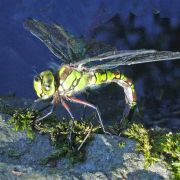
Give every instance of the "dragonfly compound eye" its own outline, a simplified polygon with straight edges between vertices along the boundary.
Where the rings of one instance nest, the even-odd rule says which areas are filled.
[[[39,74],[38,76],[34,77],[34,81],[37,81],[37,83],[40,79]]]

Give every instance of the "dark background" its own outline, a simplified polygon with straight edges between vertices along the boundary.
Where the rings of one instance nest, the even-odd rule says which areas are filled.
[[[148,1],[136,0],[127,1],[121,0],[42,0],[1,0],[0,5],[0,95],[16,94],[17,96],[35,99],[36,97],[33,89],[32,80],[35,72],[40,72],[48,68],[48,63],[52,61],[62,63],[54,57],[44,44],[34,37],[23,28],[23,22],[29,17],[41,20],[49,23],[56,22],[62,25],[73,34],[79,36],[83,36],[88,39],[94,38],[112,45],[119,49],[151,49],[180,51],[180,4],[179,0],[150,0]],[[130,77],[134,80],[140,105],[140,110],[147,113],[143,113],[143,118],[147,119],[148,124],[167,126],[173,128],[178,128],[180,124],[179,120],[180,115],[179,111],[180,107],[180,95],[179,91],[180,87],[180,62],[177,60],[172,62],[166,62],[150,63],[143,65],[136,65],[121,69]],[[96,105],[95,98],[102,111],[108,111],[103,107],[107,107],[111,100],[117,101],[119,89],[107,86],[99,92],[92,93],[89,97]],[[116,114],[117,102],[111,102],[111,109],[115,109],[109,117]],[[107,118],[109,116],[103,115]]]

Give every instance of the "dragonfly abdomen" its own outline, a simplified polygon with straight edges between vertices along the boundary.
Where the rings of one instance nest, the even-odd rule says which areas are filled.
[[[126,77],[123,73],[121,73],[117,70],[96,70],[91,78],[90,84],[93,85],[99,85],[103,83],[107,83],[114,82],[118,84],[119,86],[123,87],[125,95],[125,99],[126,101],[127,107],[124,112],[124,115],[122,116],[126,117],[130,112],[133,107],[135,107],[136,103],[136,94],[135,90],[134,85],[130,79]]]
[[[119,71],[105,70],[97,70],[93,73],[93,77],[92,75],[90,83],[94,85],[98,85],[104,83],[110,82],[114,80],[115,79],[119,79],[121,76]]]

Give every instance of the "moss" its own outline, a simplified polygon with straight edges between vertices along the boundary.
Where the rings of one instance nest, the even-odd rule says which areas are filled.
[[[145,168],[148,168],[152,163],[163,160],[167,165],[169,169],[173,172],[173,175],[175,179],[179,179],[180,177],[180,133],[177,133],[167,132],[167,130],[157,129],[151,129],[149,130],[145,128],[142,124],[133,124],[126,130],[125,130],[123,134],[137,141],[136,150],[140,152],[143,152],[145,157]]]
[[[84,146],[89,143],[91,139],[92,141],[92,133],[100,129],[100,126],[93,127],[91,123],[85,122],[74,121],[73,126],[71,139],[71,143],[68,138],[70,130],[70,124],[72,124],[72,121],[64,120],[61,121],[57,119],[57,118],[54,114],[51,116],[47,118],[42,121],[36,121],[37,118],[40,111],[36,111],[28,108],[25,109],[22,109],[14,110],[14,114],[13,114],[12,118],[9,119],[8,124],[10,124],[13,128],[13,130],[18,131],[25,131],[27,135],[28,138],[33,139],[34,139],[35,135],[35,132],[46,134],[50,137],[52,143],[56,148],[55,152],[49,156],[41,160],[40,164],[46,164],[50,162],[54,162],[58,160],[58,159],[62,157],[66,157],[69,160],[70,164],[73,164],[84,159],[85,159],[85,151]]]
[[[30,109],[17,109],[19,110],[15,110],[13,115],[12,118],[9,119],[8,122],[9,125],[13,126],[13,130],[18,131],[26,131],[27,137],[31,139],[34,139],[34,133],[33,129],[35,120],[38,114],[38,112]]]
[[[91,133],[95,132],[96,131],[100,128],[99,126],[93,127],[90,123],[84,122],[74,121],[74,123],[72,133],[72,139],[70,144],[68,137],[69,133],[69,123],[67,120],[59,121],[54,114],[52,117],[48,118],[41,123],[40,123],[36,125],[36,129],[41,133],[43,133],[48,134],[53,144],[56,148],[56,151],[48,157],[41,160],[40,164],[46,164],[53,161],[55,162],[57,160],[61,157],[63,157],[67,158],[70,164],[73,164],[80,161],[84,161],[86,153],[85,152],[85,145],[87,145],[92,139]],[[88,137],[88,140],[84,142],[85,138]],[[72,123],[72,121],[69,122]]]
[[[56,148],[55,152],[45,158],[41,160],[40,164],[46,164],[50,162],[56,162],[59,158],[66,157],[69,161],[70,165],[80,161],[83,161],[86,155],[84,147],[92,140],[92,133],[99,131],[100,127],[99,126],[93,127],[91,123],[75,121],[72,132],[72,139],[71,144],[68,139],[70,123],[72,123],[72,121],[65,120],[59,121],[55,115],[53,115],[39,122],[36,122],[39,112],[28,108],[24,109],[16,109],[9,106],[5,106],[2,108],[4,113],[10,112],[14,116],[7,122],[13,126],[14,131],[26,131],[27,136],[32,140],[35,136],[35,131],[41,133],[49,135],[52,143]],[[137,141],[136,150],[144,153],[145,159],[145,167],[147,168],[153,163],[162,160],[165,162],[172,171],[175,179],[180,178],[180,133],[173,133],[160,129],[152,129],[148,130],[141,124],[136,124],[134,123],[128,128],[123,132],[124,135],[134,139]],[[125,146],[125,142],[119,142],[119,147],[122,148]],[[112,131],[119,134],[119,129],[115,127]],[[18,154],[14,153],[9,153],[15,155],[19,156]]]
[[[119,148],[124,148],[126,146],[126,142],[125,142],[121,140],[121,142],[120,140],[118,144]]]
[[[54,152],[50,155],[47,157],[40,160],[39,164],[44,165],[49,164],[47,163],[56,164],[59,159],[62,158],[66,158],[68,161],[70,166],[71,165],[72,165],[78,162],[83,162],[85,158],[86,152],[85,154],[85,150],[77,151],[78,150],[71,148],[68,144],[64,145],[66,144],[62,144],[58,146],[57,145],[55,152]]]

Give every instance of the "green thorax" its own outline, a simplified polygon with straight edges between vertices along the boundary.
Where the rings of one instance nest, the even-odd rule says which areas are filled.
[[[87,87],[88,87],[91,76],[89,72],[81,70],[81,71],[74,68],[70,66],[66,65],[65,65],[60,68],[58,73],[59,83],[58,92],[59,90],[60,95],[71,95],[82,91]]]

